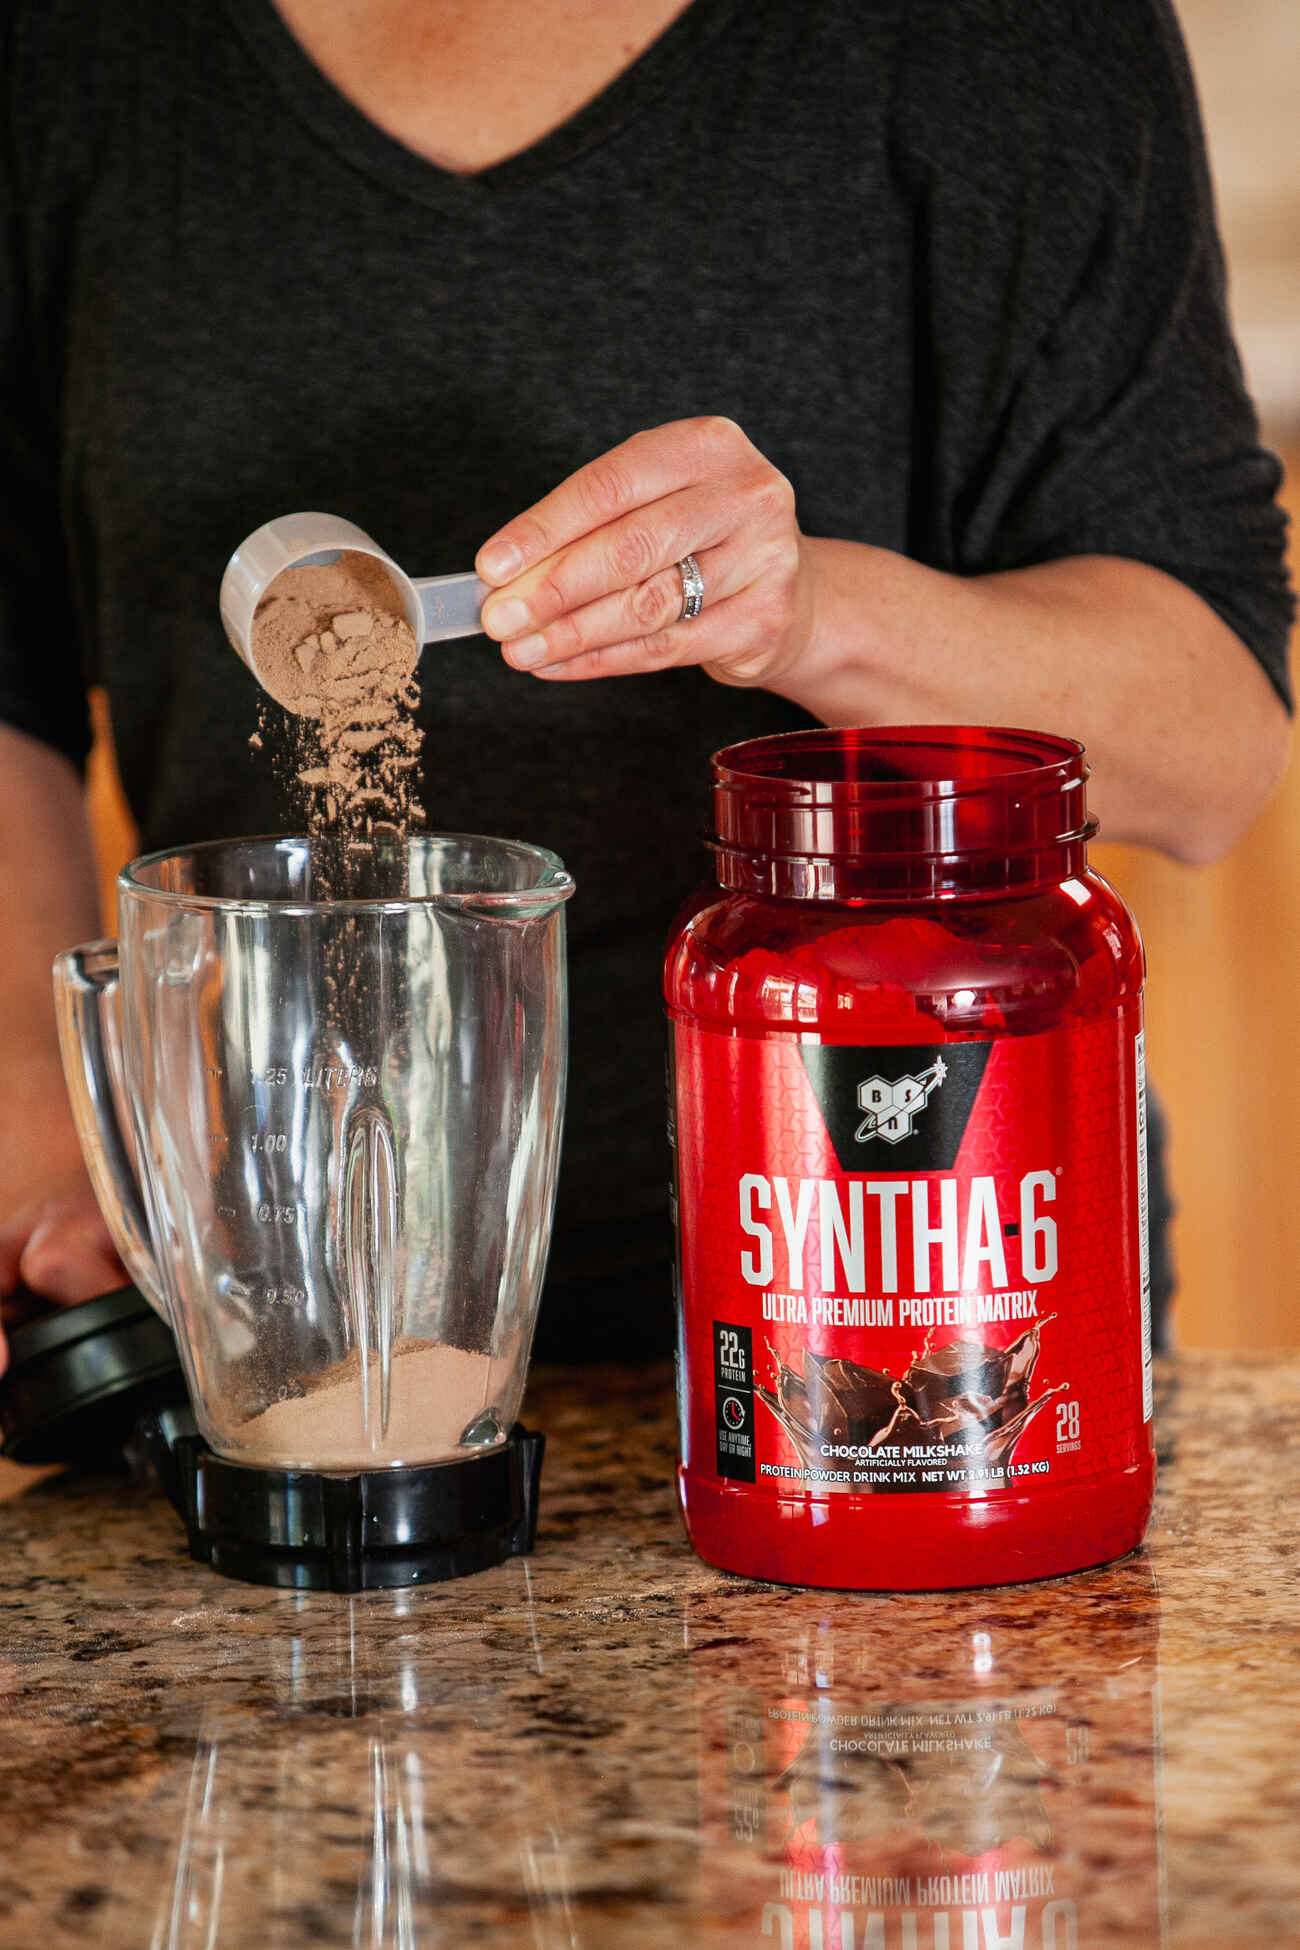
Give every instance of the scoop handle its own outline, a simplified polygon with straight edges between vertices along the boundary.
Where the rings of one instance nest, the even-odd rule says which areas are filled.
[[[412,579],[421,607],[423,644],[441,642],[483,633],[480,615],[482,605],[489,593],[489,586],[472,572],[461,572],[436,577]]]

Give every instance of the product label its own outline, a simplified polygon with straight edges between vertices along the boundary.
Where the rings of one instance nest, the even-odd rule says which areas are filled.
[[[1072,1484],[1138,1463],[1149,1447],[1143,1386],[1149,1367],[1139,1142],[1142,1068],[1137,1005],[1116,1018],[1023,1038],[865,1047],[732,1035],[678,1022],[673,1033],[680,1279],[681,1440],[686,1465],[788,1494],[896,1492],[974,1495]]]

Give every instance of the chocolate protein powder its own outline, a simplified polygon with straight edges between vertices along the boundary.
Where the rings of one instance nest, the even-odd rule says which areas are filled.
[[[345,1472],[445,1460],[463,1453],[462,1436],[495,1407],[497,1394],[512,1385],[516,1350],[513,1342],[497,1357],[456,1347],[407,1338],[397,1342],[392,1353],[387,1428],[382,1428],[379,1354],[370,1354],[368,1391],[362,1391],[360,1364],[355,1351],[321,1376],[307,1392],[276,1402],[241,1426],[238,1438],[238,1460],[258,1465]]]
[[[252,664],[262,686],[294,719],[291,764],[295,784],[304,796],[308,831],[315,833],[343,829],[363,839],[384,826],[404,835],[419,820],[416,787],[419,736],[413,714],[418,699],[414,679],[420,649],[403,613],[401,600],[384,563],[363,553],[347,550],[330,566],[298,566],[278,575],[254,615],[251,637]]]

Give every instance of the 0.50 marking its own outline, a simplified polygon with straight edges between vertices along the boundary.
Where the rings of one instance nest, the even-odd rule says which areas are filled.
[[[275,1306],[298,1309],[306,1305],[307,1296],[306,1289],[299,1286],[287,1284],[282,1286],[267,1285],[255,1291],[255,1295],[265,1306]]]

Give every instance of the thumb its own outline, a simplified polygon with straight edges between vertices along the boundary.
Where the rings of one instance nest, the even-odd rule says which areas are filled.
[[[63,1305],[75,1304],[121,1286],[128,1278],[97,1208],[80,1202],[73,1204],[52,1203],[44,1207],[26,1241],[18,1263],[18,1278],[30,1289]]]

